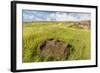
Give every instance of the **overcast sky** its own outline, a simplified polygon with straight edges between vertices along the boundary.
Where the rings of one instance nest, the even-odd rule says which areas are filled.
[[[91,18],[91,14],[89,13],[85,13],[71,12],[65,12],[51,11],[43,11],[29,10],[23,10],[22,17],[23,15],[23,22],[27,22],[36,21],[75,21],[86,20],[90,20]]]

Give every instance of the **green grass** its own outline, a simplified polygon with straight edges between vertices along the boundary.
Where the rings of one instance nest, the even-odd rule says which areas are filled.
[[[45,58],[39,55],[37,51],[37,48],[39,44],[40,43],[45,40],[51,38],[58,39],[63,41],[72,45],[72,48],[70,50],[70,54],[67,60],[83,60],[90,59],[90,52],[91,54],[90,49],[91,51],[90,44],[90,30],[85,29],[77,28],[79,26],[75,27],[75,24],[72,28],[72,26],[70,23],[58,22],[28,22],[30,23],[26,22],[28,23],[23,23],[23,45],[22,60],[24,63],[33,62],[49,61],[51,61],[54,59]],[[71,27],[69,26],[71,25]]]

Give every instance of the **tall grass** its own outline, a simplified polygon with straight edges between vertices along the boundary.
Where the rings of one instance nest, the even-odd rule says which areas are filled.
[[[62,22],[31,22],[27,23],[23,23],[23,50],[22,55],[23,55],[22,59],[24,63],[33,62],[49,61],[50,59],[45,58],[41,56],[38,54],[37,49],[38,45],[43,41],[50,38],[58,39],[63,41],[72,45],[72,47],[70,51],[70,54],[67,60],[83,60],[90,59],[90,52],[91,54],[90,50],[91,52],[90,48],[91,50],[90,45],[90,30],[89,30],[78,28],[74,27],[76,28],[69,27],[70,24],[67,24],[66,22],[66,24]]]

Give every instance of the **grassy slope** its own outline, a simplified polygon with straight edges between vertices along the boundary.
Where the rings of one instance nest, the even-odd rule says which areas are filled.
[[[68,59],[69,60],[77,60],[90,59],[90,31],[85,29],[72,28],[70,27],[69,29],[68,25],[66,25],[62,23],[47,22],[43,23],[45,22],[36,22],[32,23],[24,23],[23,26],[23,55],[22,59],[23,57],[23,62],[34,62],[43,61],[47,61],[49,60],[38,55],[37,51],[37,47],[40,42],[49,38],[52,38],[61,40],[71,44],[73,47],[70,52],[71,53]]]

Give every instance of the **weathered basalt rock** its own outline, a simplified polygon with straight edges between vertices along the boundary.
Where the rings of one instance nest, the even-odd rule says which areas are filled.
[[[39,54],[44,57],[53,58],[55,60],[63,60],[67,59],[70,53],[70,49],[71,45],[69,45],[69,44],[59,40],[53,39],[48,39],[44,41],[39,44],[38,49]]]

